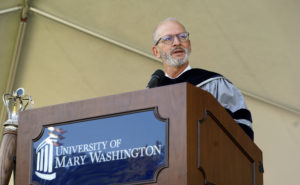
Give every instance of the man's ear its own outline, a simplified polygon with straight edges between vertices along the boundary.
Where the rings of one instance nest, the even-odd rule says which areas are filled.
[[[161,58],[160,53],[156,46],[153,46],[152,49],[153,55],[157,57],[157,58]]]

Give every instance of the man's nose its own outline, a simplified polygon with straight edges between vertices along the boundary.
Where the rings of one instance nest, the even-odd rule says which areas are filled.
[[[177,36],[174,36],[173,45],[180,45],[181,43]]]

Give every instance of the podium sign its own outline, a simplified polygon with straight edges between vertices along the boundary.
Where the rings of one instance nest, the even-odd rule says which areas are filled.
[[[158,117],[155,109],[149,110],[98,118],[58,124],[46,127],[42,135],[33,141],[33,151],[31,179],[32,184],[54,185],[61,184],[83,185],[81,184],[98,185],[121,184],[132,184],[150,182],[155,182],[158,173],[162,168],[167,167],[168,158],[167,151],[168,125],[167,121]]]

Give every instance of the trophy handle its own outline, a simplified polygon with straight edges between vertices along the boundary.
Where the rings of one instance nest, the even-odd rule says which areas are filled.
[[[25,105],[21,108],[21,111],[23,111],[28,108],[29,109],[31,109],[34,104],[34,103],[31,96],[27,95],[25,95],[22,100],[20,97],[20,101],[22,105],[23,104],[23,100],[26,100],[27,101]]]
[[[9,109],[8,100],[10,99],[14,99],[14,98],[11,94],[7,93],[5,93],[4,95],[3,93],[2,100],[3,98],[3,103],[4,103],[7,110],[8,115],[9,119],[11,117],[11,113]]]

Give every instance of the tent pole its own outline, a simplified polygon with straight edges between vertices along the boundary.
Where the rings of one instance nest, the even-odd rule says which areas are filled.
[[[16,74],[17,68],[19,62],[20,52],[21,54],[23,40],[26,26],[27,22],[27,17],[28,7],[25,6],[23,9],[18,30],[18,33],[14,50],[11,64],[7,82],[5,90],[5,92],[11,92],[12,90]],[[6,116],[5,115],[5,111],[4,104],[1,109],[1,115],[0,113],[1,122],[3,122]]]
[[[45,17],[55,21],[72,28],[87,34],[97,38],[103,40],[107,42],[118,46],[122,48],[130,51],[143,56],[150,59],[154,60],[158,62],[162,62],[155,57],[154,56],[142,51],[112,39],[98,33],[92,31],[80,26],[74,24],[70,22],[57,17],[48,13],[32,7],[30,7],[29,10],[37,14]]]
[[[21,10],[23,8],[20,6],[15,6],[17,7],[7,8],[9,9],[0,10],[0,15],[9,13]]]

